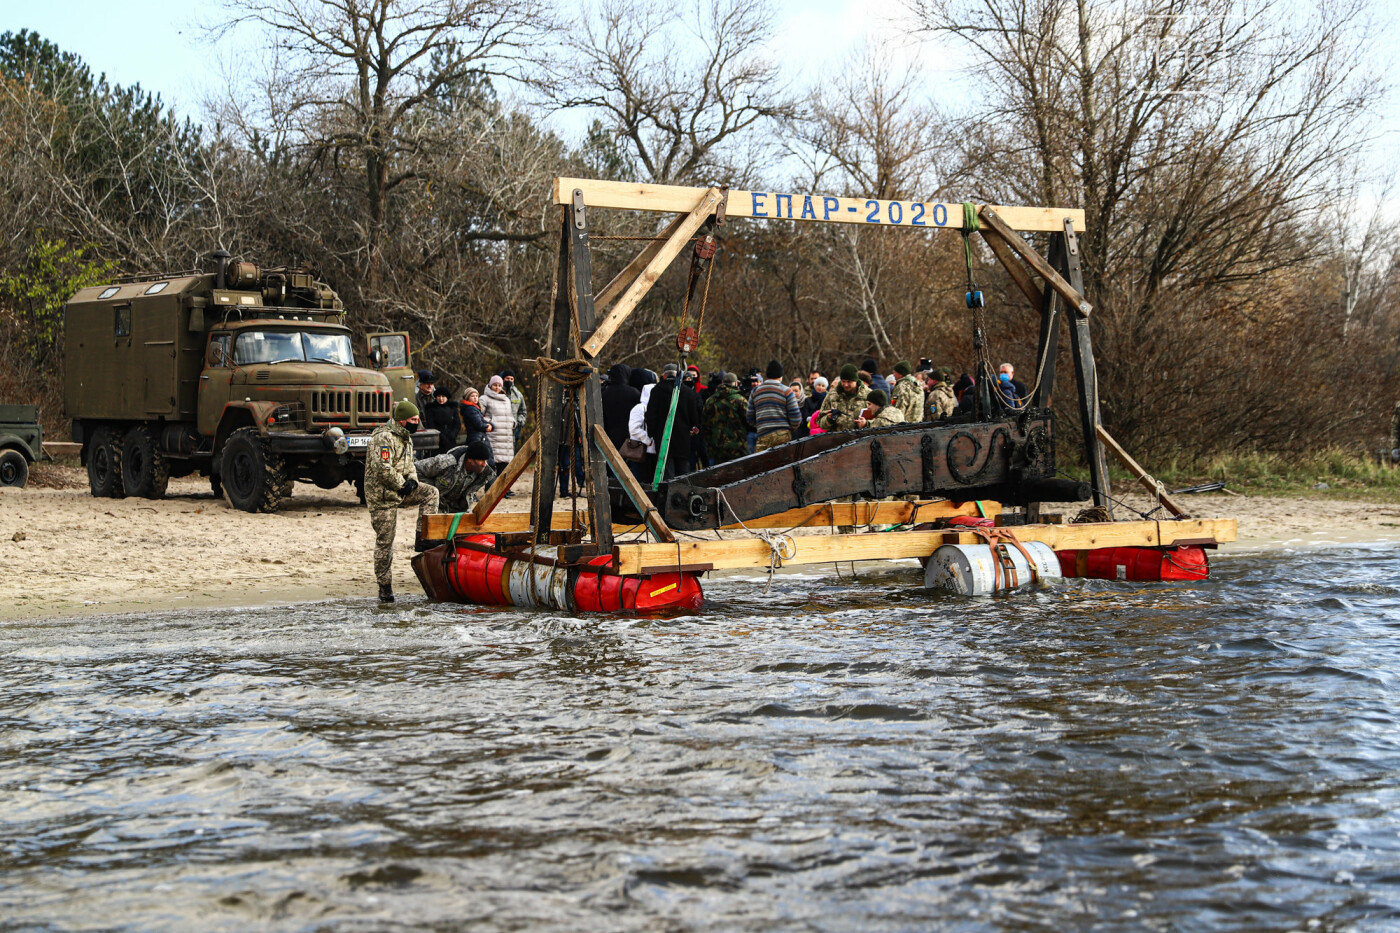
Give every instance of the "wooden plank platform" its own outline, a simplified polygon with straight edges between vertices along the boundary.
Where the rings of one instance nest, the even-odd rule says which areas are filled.
[[[727,192],[726,217],[854,224],[912,229],[961,229],[964,223],[962,203],[887,200],[838,197],[813,193],[792,194],[734,189]],[[553,203],[560,205],[572,204],[572,191],[582,189],[586,207],[639,210],[685,214],[693,210],[710,189],[703,188],[560,177],[554,180]],[[1085,212],[1081,209],[991,205],[1000,220],[1013,230],[1032,232],[1063,232],[1065,219],[1072,220],[1077,231],[1085,230]]]
[[[1236,540],[1238,522],[1232,518],[1207,520],[1137,521],[1059,525],[1025,525],[1012,528],[1021,541],[1042,541],[1057,550],[1134,546],[1163,546],[1228,542]],[[782,566],[863,560],[927,557],[944,543],[978,544],[981,539],[969,532],[930,531],[793,536],[794,556],[778,562]],[[678,564],[695,569],[768,568],[772,557],[770,548],[761,538],[715,541],[685,540],[675,544],[629,544],[616,546],[617,571],[624,575],[673,571]]]

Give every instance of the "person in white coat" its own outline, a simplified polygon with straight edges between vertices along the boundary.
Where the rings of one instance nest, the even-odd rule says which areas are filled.
[[[491,378],[485,391],[481,394],[479,405],[486,422],[493,427],[487,438],[491,446],[496,473],[501,473],[514,456],[514,407],[510,398],[505,393],[502,376],[496,375]]]
[[[650,484],[654,477],[656,458],[656,444],[647,431],[645,420],[645,414],[654,384],[647,384],[642,387],[640,402],[634,406],[629,415],[629,438],[647,445],[647,458],[641,462],[629,462],[630,467],[638,480],[645,484]]]

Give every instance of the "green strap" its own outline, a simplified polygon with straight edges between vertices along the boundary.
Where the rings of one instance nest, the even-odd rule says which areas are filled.
[[[662,482],[676,413],[681,383],[680,376],[678,373],[674,383],[667,419],[661,443],[658,448],[658,460],[653,482],[653,487],[658,486]]]
[[[970,242],[970,233],[980,230],[980,223],[976,206],[974,202],[963,202],[963,227],[962,231],[969,282],[973,281],[972,265],[973,260]]]
[[[463,517],[466,513],[459,512],[455,514],[450,526],[447,538],[451,540],[455,538],[458,526]]]
[[[980,516],[984,518],[987,517],[986,512],[982,504],[981,500],[975,500],[975,505]]]

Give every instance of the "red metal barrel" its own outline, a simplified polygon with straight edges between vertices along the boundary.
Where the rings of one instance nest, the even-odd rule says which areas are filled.
[[[627,576],[582,570],[579,575],[573,592],[575,604],[583,612],[654,611],[673,608],[698,609],[704,600],[699,582],[693,573],[667,573],[647,577]],[[612,562],[609,556],[601,556],[590,560],[588,565],[602,567]]]
[[[1210,573],[1205,550],[1198,545],[1174,548],[1126,547],[1058,551],[1063,576],[1134,581],[1173,581],[1206,579]]]

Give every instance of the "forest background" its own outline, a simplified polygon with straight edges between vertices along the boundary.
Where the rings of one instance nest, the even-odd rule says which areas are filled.
[[[945,100],[906,55],[872,41],[810,87],[792,78],[771,56],[774,10],[761,0],[604,0],[564,12],[537,0],[244,0],[210,26],[213,45],[229,30],[255,28],[268,39],[261,55],[194,113],[178,113],[146,88],[117,85],[32,31],[0,34],[0,400],[41,403],[47,430],[62,438],[63,302],[76,288],[131,273],[194,268],[216,247],[266,265],[309,265],[340,292],[355,330],[410,330],[417,362],[457,389],[513,366],[528,384],[547,326],[559,209],[550,206],[550,179],[560,175],[864,197],[1083,207],[1087,226],[1081,238],[1106,427],[1144,458],[1197,460],[1236,450],[1297,454],[1337,445],[1370,450],[1383,443],[1400,386],[1399,226],[1388,214],[1390,180],[1376,175],[1387,91],[1371,51],[1386,39],[1366,0],[1309,5],[1267,0],[908,0],[909,36],[966,59],[974,100]],[[887,373],[899,358],[972,368],[962,240],[955,232],[737,220],[725,226],[696,362],[705,370],[757,368],[777,357],[794,376],[874,355]],[[673,354],[688,264],[678,261],[620,332],[603,361],[658,367]],[[1030,380],[1037,319],[987,251],[976,251],[977,277],[989,295],[990,350]],[[666,217],[598,210],[589,217],[595,235],[650,236]],[[595,239],[595,280],[605,282],[643,244]],[[1072,367],[1060,366],[1054,394],[1064,438],[1076,437]],[[557,113],[582,115],[576,139],[550,128]]]

